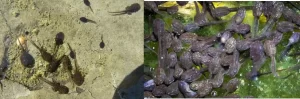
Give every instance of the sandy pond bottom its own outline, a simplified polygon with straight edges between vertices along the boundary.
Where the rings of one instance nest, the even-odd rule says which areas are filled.
[[[143,11],[141,10],[131,15],[111,16],[110,11],[119,11],[125,9],[125,7],[134,3],[139,3],[143,9],[143,1],[139,0],[128,0],[124,2],[121,0],[107,0],[109,1],[90,0],[93,12],[80,0],[0,0],[0,8],[1,12],[0,21],[0,59],[4,54],[4,46],[3,41],[5,36],[9,36],[11,44],[9,47],[9,58],[10,66],[7,72],[7,79],[3,80],[3,91],[0,95],[0,99],[60,99],[100,99],[111,99],[117,90],[126,89],[135,84],[141,76],[143,71],[137,67],[143,63],[144,58],[143,49]],[[43,60],[39,51],[29,41],[27,45],[29,53],[35,58],[35,65],[31,69],[23,67],[20,62],[21,49],[16,45],[16,38],[26,31],[30,32],[26,37],[35,42],[39,46],[45,48],[49,53],[54,53],[54,41],[55,35],[59,32],[63,32],[65,37],[63,46],[59,47],[57,55],[60,56],[69,52],[66,42],[75,50],[79,68],[85,76],[84,83],[80,86],[76,86],[60,65],[59,69],[54,73],[45,73],[45,67],[48,63]],[[51,81],[54,79],[63,82],[70,90],[68,94],[59,94],[51,89],[50,85],[37,79],[36,75],[41,75]],[[85,17],[96,22],[96,24],[90,23],[83,23],[79,21],[79,17]],[[24,85],[32,87],[39,86],[42,88],[38,90],[29,91]],[[101,41],[101,36],[103,36],[104,48],[100,49],[99,44]],[[83,89],[82,93],[76,93],[76,87]],[[74,69],[74,60],[71,61]]]

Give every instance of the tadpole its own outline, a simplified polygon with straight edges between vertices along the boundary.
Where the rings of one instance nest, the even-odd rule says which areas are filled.
[[[129,6],[127,6],[125,10],[116,12],[108,12],[110,13],[114,13],[113,16],[120,15],[124,15],[125,14],[132,15],[130,14],[138,12],[141,8],[140,4],[136,3],[134,3]]]
[[[35,60],[31,54],[29,54],[29,53],[26,49],[21,46],[22,48],[22,53],[20,57],[21,63],[24,67],[31,68],[33,68],[35,63]],[[20,40],[18,39],[19,44],[20,42]]]
[[[58,47],[64,43],[64,39],[65,37],[63,32],[60,32],[56,34],[55,41],[55,52],[54,54],[55,56],[58,50]]]
[[[96,24],[96,22],[92,20],[88,19],[84,17],[80,17],[80,19],[79,20],[84,23],[90,22]]]
[[[87,0],[83,0],[84,4],[89,7],[92,12],[93,12],[93,8],[92,10],[91,5],[89,1]]]
[[[103,41],[103,34],[101,37],[101,41],[99,45],[102,50],[105,46],[105,43]]]

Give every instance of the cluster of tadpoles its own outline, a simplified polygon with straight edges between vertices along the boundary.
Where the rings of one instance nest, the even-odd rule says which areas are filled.
[[[70,50],[70,53],[67,55],[63,54],[63,55],[57,58],[57,53],[60,46],[64,44],[64,37],[65,39],[64,33],[60,32],[56,34],[55,40],[55,44],[54,53],[52,54],[48,52],[47,51],[47,50],[41,47],[40,47],[35,43],[32,40],[28,39],[31,43],[33,45],[38,49],[41,54],[42,59],[48,63],[46,68],[47,68],[46,72],[52,73],[56,72],[60,65],[61,65],[61,63],[71,76],[72,79],[75,84],[79,86],[83,84],[84,80],[84,77],[78,68],[79,68],[77,61],[75,52],[74,51],[69,44],[67,44]],[[18,38],[17,42],[20,42],[18,43],[22,48],[22,53],[20,57],[21,63],[24,67],[29,68],[33,68],[35,64],[35,60],[33,56],[28,52],[27,43],[26,44],[27,39],[23,36],[22,36]],[[53,82],[50,81],[40,76],[38,78],[52,86],[54,91],[58,91],[61,94],[67,94],[69,91],[69,89],[65,86],[58,82],[53,81]],[[75,69],[73,73],[72,74],[73,68],[70,58],[74,60],[75,65]]]
[[[140,10],[141,7],[140,6],[138,3],[135,3],[131,4],[132,5],[126,7],[125,10],[121,11],[113,12],[108,12],[110,13],[114,16],[127,14],[130,15],[133,13],[134,13]],[[84,23],[87,23],[88,22],[96,24],[96,22],[90,19],[88,19],[85,17],[80,17],[79,20]],[[89,0],[83,0],[84,4],[89,7],[89,8],[94,14],[93,8],[92,10],[91,3],[90,4]]]
[[[292,45],[299,41],[300,32],[294,32],[294,29],[299,29],[300,21],[300,15],[286,6],[285,6],[283,2],[264,2],[256,1],[253,6],[240,7],[236,8],[221,7],[215,8],[211,2],[199,2],[202,6],[203,10],[201,14],[199,10],[198,4],[195,0],[196,14],[194,18],[194,22],[184,25],[179,20],[173,19],[171,26],[172,30],[164,30],[165,22],[161,19],[154,19],[152,25],[153,29],[153,33],[144,40],[149,41],[158,41],[158,67],[149,75],[145,75],[144,90],[144,97],[160,97],[164,98],[169,97],[184,97],[188,98],[193,97],[213,97],[217,96],[216,91],[212,91],[217,88],[221,88],[226,91],[223,97],[234,97],[238,95],[230,94],[238,88],[240,81],[236,77],[243,62],[247,57],[250,57],[252,61],[252,70],[246,74],[246,78],[253,80],[259,76],[272,73],[276,78],[283,78],[277,73],[275,56],[276,54],[276,46],[282,40],[283,34],[293,33],[285,50],[283,51],[281,56],[286,56],[291,45]],[[191,32],[200,29],[205,26],[222,23],[229,22],[229,24],[226,29],[214,36],[210,37],[203,37]],[[159,14],[162,12],[158,9],[158,5],[165,2],[146,1],[144,8]],[[245,19],[246,10],[252,10],[255,19],[253,28],[248,24],[243,23],[244,17]],[[259,70],[265,62],[267,56],[271,58],[270,71],[272,72],[264,73],[260,73]],[[258,23],[259,18],[262,14],[267,18],[267,22],[263,29],[258,33]],[[228,21],[223,21],[220,17],[224,16],[234,11],[237,13]],[[209,21],[206,16],[208,13],[216,21]],[[299,69],[299,64],[286,70],[292,70]],[[182,6],[188,3],[186,2],[176,2],[179,4],[174,6]],[[231,78],[228,82],[224,82],[224,76],[227,76]],[[170,11],[175,7],[169,7],[166,11]],[[282,17],[287,21],[278,21]],[[184,48],[184,45],[191,45],[187,48]],[[232,35],[240,35],[236,37]],[[205,75],[209,73],[209,77]]]

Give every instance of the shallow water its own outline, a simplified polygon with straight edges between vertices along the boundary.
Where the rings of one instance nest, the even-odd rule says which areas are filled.
[[[128,6],[134,3],[139,3],[143,9],[143,2],[140,0],[130,0],[125,3],[116,0],[112,1],[104,1],[90,0],[93,12],[84,4],[82,0],[45,0],[0,0],[0,8],[1,12],[0,19],[0,59],[3,55],[4,47],[2,42],[5,35],[9,35],[11,39],[11,44],[9,47],[9,68],[6,73],[6,79],[2,80],[4,86],[0,96],[6,99],[26,99],[41,98],[50,99],[57,98],[70,99],[79,98],[92,99],[103,98],[108,99],[112,98],[118,87],[118,90],[129,88],[136,83],[140,77],[133,77],[124,84],[120,85],[127,75],[128,75],[143,63],[143,24],[143,10],[137,12],[129,15],[112,16],[109,12],[124,10]],[[56,58],[70,53],[67,43],[72,47],[76,53],[77,61],[80,71],[85,77],[83,84],[81,86],[77,86],[73,83],[67,70],[60,65],[56,72],[52,73],[45,72],[47,67],[48,62],[43,60],[39,51],[28,40],[27,45],[29,53],[34,57],[35,63],[33,68],[25,68],[20,62],[21,48],[17,46],[16,41],[19,36],[25,33],[26,30],[29,34],[24,37],[31,40],[39,46],[45,49],[51,54],[55,54],[54,37],[59,32],[63,32],[65,36],[64,44],[58,48],[58,52],[56,54]],[[56,81],[66,85],[69,89],[69,94],[59,94],[51,89],[50,85],[38,79],[39,75],[51,81]],[[84,23],[79,20],[80,17],[85,17],[96,22],[96,24],[92,23]],[[99,46],[102,35],[105,46],[102,50]],[[77,87],[84,90],[80,93],[75,92]],[[72,66],[75,68],[75,60],[71,59]],[[27,87],[34,89],[31,92]]]

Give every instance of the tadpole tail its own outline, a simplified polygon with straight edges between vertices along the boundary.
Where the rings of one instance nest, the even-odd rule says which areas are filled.
[[[275,21],[272,19],[268,21],[265,26],[261,31],[260,35],[262,35],[266,33],[267,31],[273,27]]]
[[[31,40],[29,40],[32,45],[35,46],[41,53],[41,48],[36,45],[36,43],[35,43]]]
[[[258,32],[259,23],[259,19],[258,21],[259,17],[254,17],[254,24],[253,29],[252,38],[256,37]]]
[[[204,24],[203,26],[213,25],[218,24],[224,23],[229,21],[225,21],[223,20],[221,21],[212,21]]]
[[[276,61],[275,56],[271,58],[271,62],[270,69],[273,74],[275,77],[279,77],[279,76],[276,70],[277,70],[276,67]]]
[[[281,52],[279,59],[282,60],[283,60],[283,58],[287,55],[290,48],[290,45],[288,44],[285,49]]]
[[[112,14],[112,16],[115,16],[127,14],[126,12],[120,12],[122,13]]]
[[[40,79],[46,83],[52,86],[55,86],[53,83],[46,79],[42,77],[39,77],[39,79]]]
[[[90,5],[89,8],[92,12],[93,14],[94,12],[93,10]]]
[[[288,1],[288,3],[298,10],[300,10],[300,7],[299,7],[290,1]]]
[[[96,24],[97,24],[97,22],[89,19],[88,22],[90,22]]]
[[[126,11],[117,11],[115,12],[108,12],[111,13],[126,13]]]

